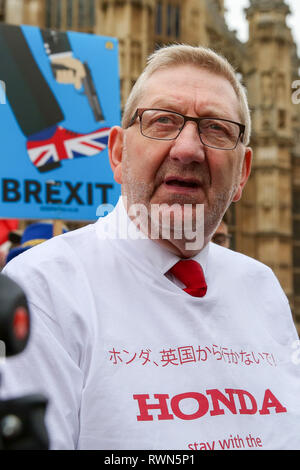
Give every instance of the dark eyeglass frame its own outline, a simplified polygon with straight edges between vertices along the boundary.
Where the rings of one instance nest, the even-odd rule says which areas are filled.
[[[231,234],[217,233],[215,233],[212,238],[211,241],[217,244],[221,244],[221,243],[226,241],[227,240],[231,240],[232,236]],[[216,240],[220,239],[219,240],[219,241]]]
[[[167,141],[174,140],[179,136],[185,125],[187,121],[191,121],[196,122],[199,134],[200,140],[204,146],[221,150],[233,150],[237,147],[239,140],[242,142],[244,137],[245,129],[245,125],[238,122],[226,119],[221,118],[217,118],[210,116],[197,117],[193,117],[187,116],[175,111],[165,109],[155,108],[137,108],[128,125],[127,128],[131,127],[135,122],[138,117],[140,120],[140,131],[143,136],[150,139]],[[153,111],[158,111],[169,112],[180,116],[184,119],[183,124],[181,128],[180,127],[178,133],[175,137],[169,138],[163,138],[151,137],[143,134],[142,129],[142,116],[145,111]],[[201,131],[200,122],[205,119],[212,119],[216,121],[227,122],[237,125],[239,128],[239,134],[237,138],[236,143],[233,147],[227,148],[218,147],[209,145],[203,142],[201,135]]]

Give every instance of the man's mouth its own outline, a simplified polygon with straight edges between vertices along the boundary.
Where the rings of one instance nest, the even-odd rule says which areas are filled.
[[[202,186],[199,180],[198,180],[194,178],[184,178],[177,176],[172,176],[165,178],[164,182],[168,187],[172,188],[180,188],[197,189],[201,187]]]

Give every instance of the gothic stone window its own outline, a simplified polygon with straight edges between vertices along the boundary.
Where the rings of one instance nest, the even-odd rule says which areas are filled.
[[[285,129],[286,127],[286,111],[282,109],[279,109],[278,112],[278,125],[279,129]]]
[[[95,0],[46,0],[46,8],[45,12],[46,18],[46,27],[61,30],[71,29],[76,31],[93,32],[95,21]]]
[[[180,2],[175,0],[160,0],[156,2],[155,25],[155,35],[158,42],[166,42],[164,43],[175,41],[180,38],[180,31],[181,11]]]

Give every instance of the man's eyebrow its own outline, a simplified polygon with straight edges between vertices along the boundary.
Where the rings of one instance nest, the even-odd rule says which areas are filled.
[[[197,113],[199,117],[214,117],[218,118],[225,119],[233,120],[233,118],[231,110],[227,109],[222,109],[220,110],[219,106],[203,105],[204,106],[197,110],[197,111],[201,113]]]
[[[216,107],[212,107],[211,105],[203,105],[203,109],[200,114],[197,113],[200,119],[203,115],[203,117],[215,117],[232,120],[232,115],[226,110],[222,110],[220,113],[220,109]],[[164,109],[184,114],[181,104],[175,101],[167,100],[161,98],[153,101],[150,108],[155,108]]]

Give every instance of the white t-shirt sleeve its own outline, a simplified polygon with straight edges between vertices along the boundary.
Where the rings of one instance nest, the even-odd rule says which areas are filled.
[[[27,347],[21,354],[6,359],[1,369],[2,383],[0,387],[0,394],[2,398],[11,398],[29,394],[41,393],[49,400],[46,412],[46,424],[50,440],[50,449],[76,449],[79,432],[79,422],[81,395],[84,381],[78,358],[73,352],[69,339],[69,330],[63,322],[58,322],[58,311],[63,314],[63,298],[59,293],[55,297],[55,290],[49,295],[43,277],[38,278],[36,270],[27,265],[20,262],[8,266],[4,273],[13,279],[26,290],[31,292],[28,301],[30,315],[31,331]],[[54,273],[49,272],[49,276],[53,277]],[[44,303],[44,298],[49,301]],[[76,323],[73,328],[76,330]]]

